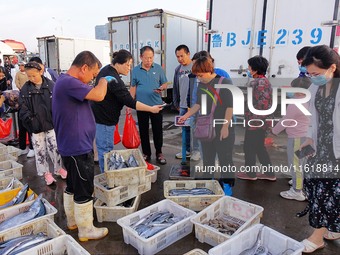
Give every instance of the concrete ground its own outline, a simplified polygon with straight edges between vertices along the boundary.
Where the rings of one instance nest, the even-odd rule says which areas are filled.
[[[309,226],[307,216],[298,219],[295,214],[303,210],[307,203],[283,199],[279,195],[280,191],[288,190],[288,176],[280,174],[276,182],[272,182],[259,180],[252,182],[248,181],[236,180],[236,184],[233,190],[233,197],[259,205],[265,209],[261,223],[294,239],[300,241],[309,236],[312,230]],[[168,163],[162,167],[158,173],[158,178],[156,182],[152,184],[152,188],[149,192],[142,194],[141,201],[138,209],[142,209],[163,199],[163,181],[168,180],[171,166],[180,164],[180,160],[176,159],[174,155],[181,150],[181,130],[173,125],[173,121],[176,114],[167,110],[164,114],[164,146],[163,151]],[[38,194],[42,194],[50,203],[58,209],[58,212],[55,216],[55,221],[66,233],[72,235],[77,241],[77,231],[69,231],[66,227],[66,221],[63,206],[62,196],[66,183],[58,177],[56,185],[46,186],[43,178],[36,175],[35,164],[34,158],[28,158],[24,155],[19,157],[19,162],[24,165],[23,171],[24,179],[21,181],[29,183],[31,188]],[[109,227],[109,235],[101,240],[82,243],[80,244],[92,254],[138,254],[137,250],[132,246],[124,243],[122,231],[121,227],[117,223],[108,222],[98,223],[95,215],[95,225]],[[196,239],[194,232],[163,250],[158,254],[182,254],[196,248],[202,249],[207,252],[212,247],[205,243],[201,243]],[[272,161],[274,165],[286,164],[285,140],[285,136],[283,135],[274,139],[274,144],[268,148]],[[242,144],[243,140],[243,128],[238,127],[235,147],[234,160],[237,167],[241,166],[243,162]],[[312,254],[327,254],[331,255],[340,254],[340,240],[336,241],[325,241],[325,248]],[[119,128],[122,133],[125,116],[121,116],[121,123]],[[156,164],[154,153],[152,156],[152,163]],[[115,149],[123,149],[122,145],[118,144]],[[99,169],[96,165],[96,173],[99,173]]]

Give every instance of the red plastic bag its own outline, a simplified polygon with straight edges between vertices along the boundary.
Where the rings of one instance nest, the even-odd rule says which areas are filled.
[[[118,128],[118,123],[115,128],[114,135],[114,145],[115,145],[121,142],[121,139]]]
[[[132,113],[126,113],[126,116],[124,128],[122,140],[122,144],[128,149],[131,149],[138,148],[140,144],[141,143],[140,138],[136,125],[136,123],[131,114]]]
[[[0,138],[5,138],[10,135],[11,132],[12,122],[13,121],[12,118],[10,118],[5,121],[0,118]]]

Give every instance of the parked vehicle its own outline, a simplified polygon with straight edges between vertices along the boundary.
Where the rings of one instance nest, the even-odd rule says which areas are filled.
[[[37,38],[38,42],[39,54],[42,60],[48,67],[53,69],[59,73],[67,72],[77,54],[84,50],[88,50],[94,53],[98,57],[102,64],[102,65],[106,65],[110,63],[110,50],[109,41],[105,40],[86,39],[58,37],[53,35],[54,36],[39,37]]]
[[[319,0],[269,0],[208,0],[207,19],[208,35],[207,48],[215,59],[215,65],[226,70],[230,74],[234,84],[242,86],[246,84],[249,79],[245,73],[248,66],[247,61],[251,56],[261,55],[269,60],[269,69],[267,75],[273,86],[284,86],[289,85],[292,79],[297,77],[299,72],[296,55],[301,47],[325,44],[338,50],[339,44],[339,30],[337,25],[339,0],[324,0],[321,5]]]
[[[172,96],[172,83],[175,69],[178,64],[175,54],[175,48],[181,44],[186,44],[189,48],[192,54],[203,49],[204,43],[205,22],[192,18],[158,9],[121,16],[109,17],[109,35],[111,43],[111,54],[121,49],[125,49],[131,52],[134,58],[134,67],[140,63],[139,51],[143,46],[148,45],[154,48],[155,52],[154,62],[162,66],[169,81],[168,91],[163,94],[166,102],[172,102]],[[127,85],[131,84],[130,83],[131,76],[124,78]]]

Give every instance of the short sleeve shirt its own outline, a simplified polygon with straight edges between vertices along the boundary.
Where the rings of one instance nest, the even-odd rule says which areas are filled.
[[[141,64],[135,67],[132,72],[132,79],[131,86],[134,87],[136,86],[136,100],[150,106],[162,104],[162,100],[160,95],[153,90],[159,88],[163,84],[167,82],[167,79],[165,75],[164,71],[160,65],[153,63],[152,67],[148,71],[142,68]]]
[[[58,149],[59,153],[63,156],[75,156],[85,154],[91,152],[93,148],[93,143],[95,136],[95,120],[90,105],[89,101],[85,99],[86,96],[92,88],[88,85],[83,83],[79,80],[67,74],[62,74],[57,81],[54,87],[54,96],[52,100],[52,110],[54,127],[56,134]]]

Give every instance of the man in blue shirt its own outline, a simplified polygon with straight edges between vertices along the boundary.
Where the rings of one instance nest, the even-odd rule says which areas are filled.
[[[158,105],[162,104],[161,92],[167,89],[167,79],[163,70],[160,65],[154,63],[154,51],[152,47],[148,46],[145,46],[140,49],[141,64],[135,67],[132,72],[132,78],[130,92],[132,96],[138,101],[150,106]],[[163,129],[162,125],[163,119],[162,112],[157,113],[153,113],[141,111],[137,111],[137,116],[143,154],[146,161],[150,161],[151,157],[151,151],[149,135],[149,120],[151,120],[154,144],[156,152],[156,161],[161,164],[166,164],[166,160],[162,153],[163,139]]]

